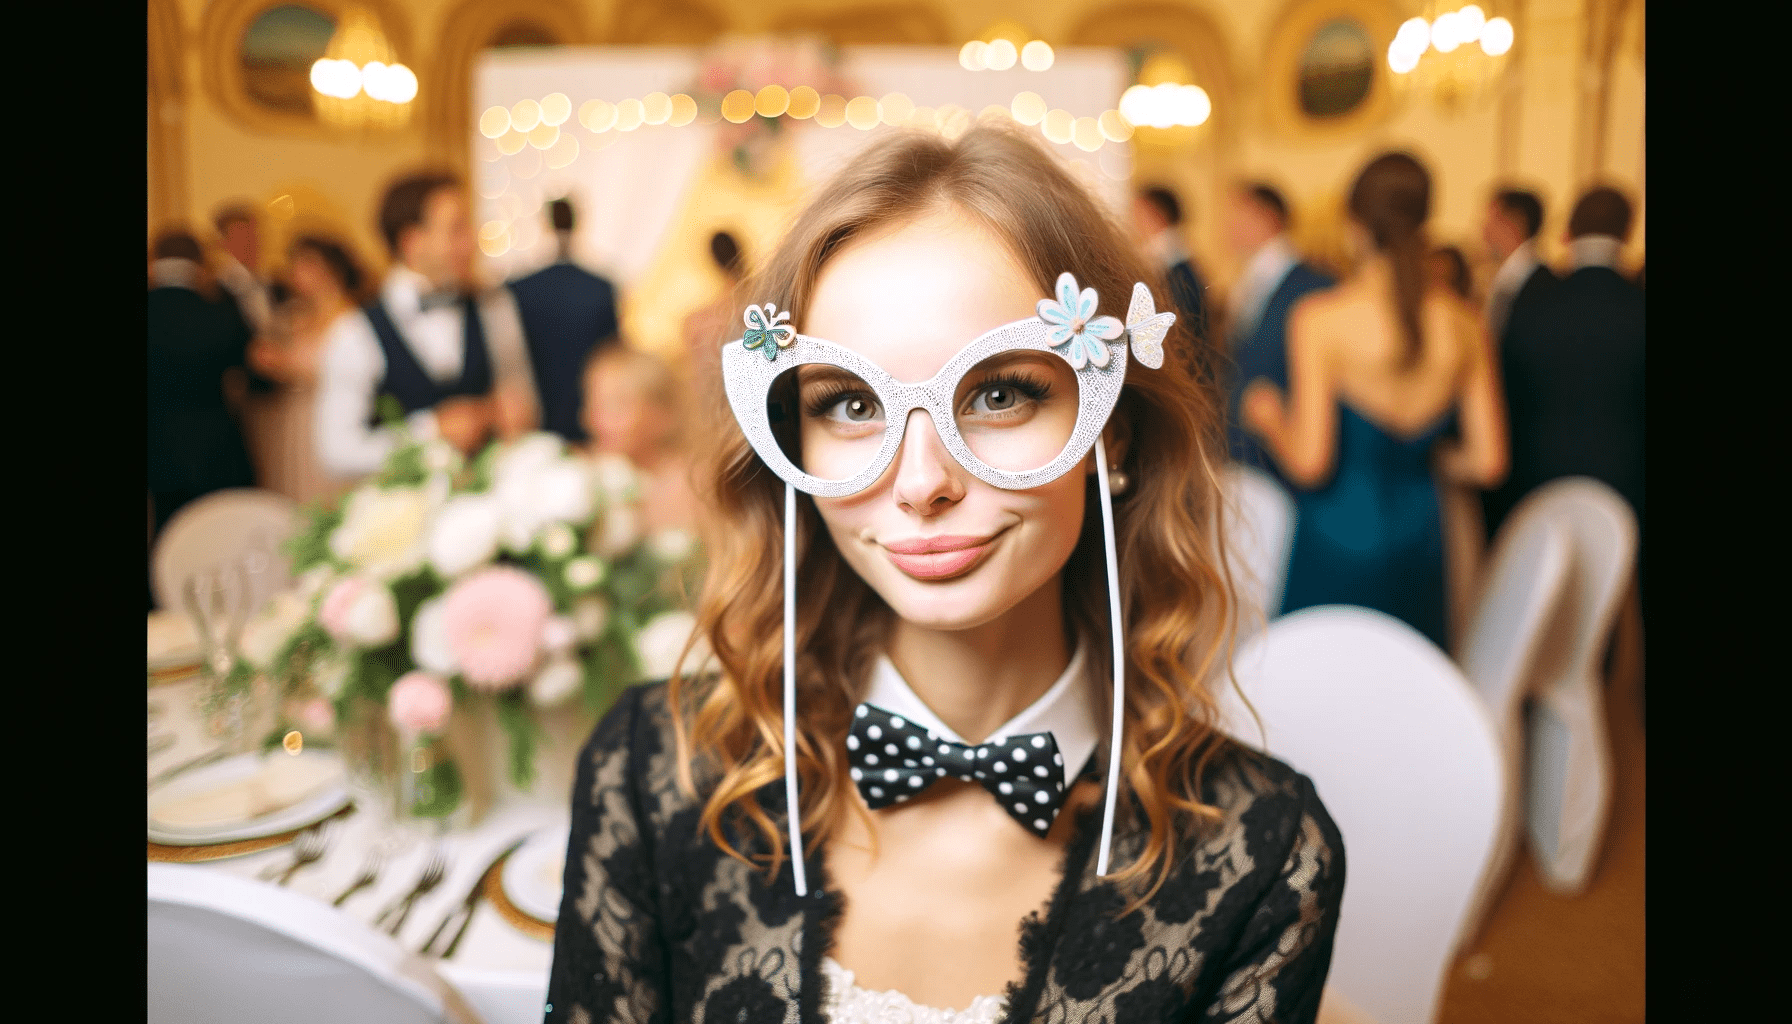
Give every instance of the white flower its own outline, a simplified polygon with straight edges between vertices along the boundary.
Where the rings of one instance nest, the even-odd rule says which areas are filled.
[[[446,677],[458,673],[459,667],[449,643],[443,617],[443,599],[439,596],[422,603],[417,610],[412,624],[411,651],[413,659],[419,667]]]
[[[423,444],[423,466],[432,473],[450,473],[461,465],[461,454],[449,443],[438,438]]]
[[[600,635],[607,624],[608,608],[604,600],[596,595],[579,599],[574,605],[572,618],[578,639],[582,641],[588,641]]]
[[[541,539],[542,552],[551,558],[565,558],[573,552],[577,545],[577,540],[572,530],[563,523],[557,523],[544,530]]]
[[[569,561],[564,571],[564,577],[567,585],[575,590],[586,590],[599,584],[607,573],[604,563],[598,559],[590,556],[583,556]]]
[[[647,622],[635,639],[636,653],[644,679],[661,679],[669,677],[674,670],[686,642],[691,638],[696,626],[695,618],[689,613],[681,610],[664,613]],[[707,657],[707,647],[700,642],[693,649],[690,664],[698,664]]]
[[[332,569],[326,564],[319,564],[307,570],[296,579],[295,584],[296,592],[307,601],[314,599],[327,589],[333,578]]]
[[[1118,339],[1124,331],[1124,325],[1115,317],[1095,315],[1098,304],[1097,292],[1092,288],[1084,288],[1079,293],[1074,276],[1066,272],[1060,274],[1055,287],[1056,299],[1040,299],[1036,305],[1036,316],[1048,324],[1048,342],[1052,347],[1069,346],[1062,354],[1076,370],[1082,370],[1089,363],[1104,368],[1108,365],[1110,354],[1104,342]]]
[[[626,457],[614,453],[600,455],[591,461],[592,476],[606,506],[630,503],[638,499],[640,491],[638,472]]]
[[[605,512],[595,545],[598,553],[607,558],[612,558],[628,551],[640,542],[642,534],[641,518],[635,509],[627,505],[613,505]]]
[[[330,549],[336,556],[376,579],[390,579],[414,569],[423,560],[430,507],[429,496],[420,488],[382,488],[366,487],[353,492],[347,502],[342,521],[329,538]]]
[[[382,584],[370,583],[360,591],[348,608],[345,620],[348,635],[354,643],[362,647],[375,648],[391,642],[400,632],[396,605],[391,590]]]
[[[240,645],[241,653],[256,668],[264,671],[269,669],[274,659],[290,640],[294,633],[309,617],[310,603],[301,593],[289,590],[278,594],[245,626]]]
[[[334,658],[319,665],[312,675],[312,682],[325,697],[333,700],[339,695],[347,679],[349,666],[345,659]]]
[[[690,555],[696,544],[695,538],[687,531],[679,528],[670,528],[653,534],[648,539],[649,548],[656,557],[665,562],[681,562]]]
[[[494,466],[492,492],[501,510],[501,540],[507,549],[518,554],[530,549],[541,529],[552,523],[582,523],[590,519],[594,506],[589,477],[581,462],[564,457],[561,441],[552,434],[531,434],[499,456]]]
[[[527,685],[531,701],[539,707],[551,707],[563,703],[580,690],[583,678],[582,669],[578,663],[568,658],[556,658],[548,662]]]
[[[542,468],[535,476],[533,483],[538,513],[547,521],[570,523],[583,523],[590,519],[594,510],[589,475],[579,462],[563,459],[555,464]]]
[[[541,640],[542,649],[550,655],[563,654],[572,648],[578,638],[578,631],[575,621],[567,616],[552,616],[544,623]]]
[[[463,494],[449,499],[440,510],[432,527],[428,542],[429,559],[439,574],[450,579],[489,561],[496,555],[500,520],[500,507],[491,496],[483,494]]]

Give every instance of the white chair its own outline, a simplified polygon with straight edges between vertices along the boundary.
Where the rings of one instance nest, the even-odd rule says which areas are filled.
[[[290,582],[290,559],[280,549],[301,527],[300,509],[291,499],[269,490],[238,488],[213,492],[189,503],[172,517],[157,540],[151,559],[154,595],[159,609],[184,611],[182,589],[194,575],[216,570],[244,560],[249,573],[248,608],[255,609]]]
[[[1493,860],[1467,915],[1464,928],[1465,942],[1478,934],[1499,895],[1519,842],[1523,818],[1524,702],[1535,686],[1541,646],[1556,641],[1545,631],[1566,621],[1561,613],[1569,576],[1572,543],[1563,528],[1552,519],[1534,516],[1511,521],[1498,537],[1485,581],[1457,655],[1457,663],[1482,700],[1498,730],[1506,779],[1505,795]]]
[[[390,938],[323,903],[286,889],[195,866],[152,864],[148,866],[147,980],[149,1024],[235,1024],[251,1020],[266,1024],[314,1024],[319,1021],[394,1024],[480,1024],[461,996],[418,956],[409,953]]]
[[[1334,606],[1304,610],[1278,620],[1244,646],[1234,661],[1240,688],[1262,722],[1263,732],[1235,689],[1221,691],[1222,720],[1233,736],[1267,751],[1310,777],[1342,835],[1345,847],[1346,883],[1328,984],[1346,1007],[1379,1024],[1431,1024],[1458,943],[1466,911],[1492,854],[1505,783],[1495,728],[1482,703],[1456,668],[1429,640],[1391,617],[1367,609]]]
[[[1262,620],[1272,619],[1279,612],[1293,536],[1295,520],[1294,503],[1284,488],[1263,472],[1233,462],[1226,467],[1225,515],[1230,564],[1240,600],[1240,640],[1254,632],[1260,614]]]
[[[1610,487],[1587,477],[1557,480],[1534,491],[1515,508],[1501,533],[1521,531],[1532,518],[1552,521],[1569,537],[1571,554],[1562,625],[1552,628],[1540,651],[1535,695],[1526,712],[1526,813],[1530,842],[1543,884],[1557,892],[1571,895],[1583,890],[1593,874],[1610,811],[1612,784],[1612,757],[1607,729],[1602,669],[1604,653],[1633,572],[1636,547],[1635,516],[1625,501]]]

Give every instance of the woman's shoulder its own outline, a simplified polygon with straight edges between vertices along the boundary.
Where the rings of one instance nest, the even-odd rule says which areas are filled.
[[[598,722],[586,742],[581,755],[582,769],[589,773],[586,792],[574,796],[596,799],[601,790],[627,790],[636,802],[636,812],[662,821],[696,799],[680,784],[679,755],[669,687],[665,680],[638,684],[625,689]]]
[[[1211,759],[1201,779],[1201,801],[1218,813],[1217,821],[1209,821],[1191,837],[1202,846],[1243,844],[1273,857],[1275,869],[1302,848],[1313,854],[1342,862],[1343,839],[1322,801],[1312,780],[1281,760],[1240,743],[1230,742]]]

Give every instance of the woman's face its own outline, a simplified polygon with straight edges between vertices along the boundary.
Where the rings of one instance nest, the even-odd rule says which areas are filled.
[[[1057,577],[1081,535],[1087,473],[1093,457],[1047,485],[1024,491],[1003,490],[981,481],[950,456],[926,411],[911,412],[901,448],[884,474],[864,491],[842,498],[815,498],[821,516],[844,559],[906,621],[933,629],[958,630],[988,624]],[[852,349],[903,382],[925,382],[972,339],[997,326],[1033,316],[1042,292],[999,240],[957,210],[946,209],[855,241],[824,266],[800,331]],[[1020,471],[1044,466],[1061,451],[1075,421],[1079,401],[1074,371],[1055,353],[1024,352],[995,357],[965,375],[952,405],[960,434],[983,461],[1002,470]],[[810,364],[800,370],[797,398],[803,468],[826,479],[850,476],[879,447],[885,414],[872,393],[841,372]]]

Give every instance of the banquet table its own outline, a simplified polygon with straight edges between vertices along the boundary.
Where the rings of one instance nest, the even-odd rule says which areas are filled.
[[[395,938],[405,949],[419,953],[438,927],[486,876],[489,868],[519,840],[544,831],[564,830],[569,816],[566,802],[512,796],[496,804],[476,824],[437,835],[412,831],[408,843],[396,836],[376,797],[351,786],[354,804],[327,824],[328,846],[320,859],[293,872],[285,887],[328,905],[353,883],[377,843],[390,849],[375,883],[346,899],[339,912],[371,925],[380,912],[413,888],[433,853],[441,849],[449,865],[441,883],[418,900]],[[542,1020],[552,951],[551,926],[528,917],[487,886],[453,956],[427,959],[487,1024],[516,1024]],[[173,736],[152,744],[147,769],[151,780],[219,747],[220,740],[209,736],[199,707],[205,684],[198,675],[153,682],[149,690],[151,738]],[[252,879],[292,864],[295,851],[290,839],[277,845],[215,860],[203,847],[150,847],[150,860],[190,862],[202,869]],[[435,947],[447,948],[446,936]]]

